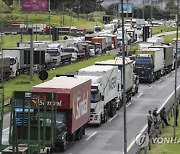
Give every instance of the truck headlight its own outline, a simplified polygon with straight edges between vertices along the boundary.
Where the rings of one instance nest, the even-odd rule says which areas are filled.
[[[95,115],[94,120],[97,120],[98,119],[98,115]]]

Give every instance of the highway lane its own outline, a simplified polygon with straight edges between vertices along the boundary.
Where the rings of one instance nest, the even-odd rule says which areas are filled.
[[[146,116],[149,109],[153,109],[154,107],[161,108],[164,103],[168,101],[174,90],[174,71],[172,73],[151,84],[152,85],[146,84],[141,84],[140,87],[139,94],[135,96],[127,107],[127,132],[128,154],[135,153],[137,150],[137,146],[133,144],[135,138],[137,134],[143,130],[147,124],[147,120]],[[123,109],[117,112],[117,116],[113,119],[104,124],[100,127],[90,128],[87,129],[87,135],[81,140],[70,145],[64,154],[93,154],[91,153],[98,154],[110,154],[108,153],[116,154],[123,153],[123,142],[124,144],[123,135]],[[178,73],[178,79],[180,79],[180,75]],[[180,81],[178,81],[178,86],[180,86]],[[178,71],[180,72],[180,67]],[[171,104],[174,102],[170,102]]]
[[[128,150],[130,154],[135,152],[137,150],[137,146],[133,144],[135,138],[138,133],[144,128],[147,123],[146,115],[148,110],[157,107],[161,107],[163,103],[167,100],[174,90],[174,71],[169,74],[163,77],[159,80],[151,84],[140,84],[139,93],[133,97],[131,101],[127,106],[127,136]],[[110,154],[108,153],[116,154],[123,153],[123,111],[122,109],[112,118],[108,119],[107,123],[101,125],[101,127],[91,127],[87,128],[85,137],[79,141],[76,141],[69,145],[67,150],[63,154],[93,154],[91,153],[98,154]],[[3,141],[7,142],[9,122],[9,113],[4,116],[3,137]],[[180,79],[180,75],[178,73],[178,79]],[[178,85],[180,85],[180,81],[178,81]],[[180,73],[180,68],[178,70]]]

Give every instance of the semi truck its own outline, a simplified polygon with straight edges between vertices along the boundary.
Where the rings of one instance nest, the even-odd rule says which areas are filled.
[[[67,146],[67,144],[71,142],[72,141],[81,139],[84,134],[85,136],[85,130],[86,124],[87,124],[90,117],[90,109],[91,89],[91,80],[82,78],[81,79],[74,77],[70,77],[64,76],[62,77],[56,77],[51,80],[35,86],[32,88],[32,92],[37,92],[41,95],[44,93],[54,93],[57,95],[56,99],[56,103],[52,100],[47,101],[47,109],[52,107],[52,105],[55,105],[57,110],[56,117],[56,126],[55,143],[56,147],[60,147],[61,150],[65,150]],[[40,107],[44,108],[44,102],[40,102],[39,105]]]
[[[126,100],[127,102],[131,100],[132,95],[136,95],[134,94],[138,93],[139,84],[139,80],[137,75],[136,77],[134,73],[133,72],[133,60],[126,58],[125,63],[125,86],[126,96]],[[124,86],[123,85],[123,61],[121,57],[116,57],[116,59],[112,60],[100,61],[102,62],[96,62],[95,65],[104,65],[117,66],[118,68],[119,77],[120,77],[118,82],[119,84],[119,92],[121,95],[119,96],[123,96],[122,95],[123,90],[122,92]],[[120,97],[120,104],[118,105],[122,106],[122,97]]]
[[[140,80],[144,80],[151,83],[157,79],[159,79],[160,78],[163,71],[164,65],[164,52],[162,48],[151,48],[147,49],[137,50],[136,53],[137,56],[135,60],[135,72],[138,76],[139,75]]]
[[[5,80],[9,80],[10,78],[10,74],[11,73],[10,66],[10,58],[8,57],[4,57],[2,58],[1,56],[0,61],[0,81]]]
[[[115,65],[115,67],[111,66],[101,66],[94,65],[78,70],[78,76],[89,76],[92,80],[91,93],[92,91],[91,110],[91,115],[89,123],[99,124],[103,122],[105,123],[107,121],[108,117],[108,116],[113,117],[116,113],[116,105],[118,97],[118,69]],[[96,78],[96,79],[90,76],[92,76],[97,77],[97,76],[100,78]]]
[[[30,65],[27,63],[28,59],[28,52],[30,52],[30,48],[26,48],[17,47],[13,48],[9,48],[3,49],[3,57],[9,57],[10,59],[10,64],[11,72],[10,77],[14,77],[21,73],[28,72],[30,68]]]
[[[180,65],[180,41],[179,37],[178,40],[175,38],[172,40],[173,49],[174,55],[174,65],[173,69],[175,69],[175,62],[176,64],[175,59],[176,54],[177,56],[177,67],[179,67]],[[176,42],[177,42],[177,52],[176,49]],[[176,41],[176,40],[177,40],[177,41]]]
[[[102,54],[103,53],[105,53],[107,49],[106,38],[104,37],[94,37],[91,39],[92,43],[100,43],[101,45]]]
[[[61,51],[61,44],[59,43],[55,43],[48,45],[47,51],[46,52],[50,54],[53,60],[53,65],[56,66],[60,66],[58,65],[63,64],[67,62],[69,63],[71,62],[72,54],[70,53],[65,53]]]
[[[164,52],[164,62],[163,75],[164,75],[171,72],[173,65],[174,60],[173,47],[169,45],[161,44],[162,45],[158,45],[150,46],[149,49],[154,48],[162,48]]]

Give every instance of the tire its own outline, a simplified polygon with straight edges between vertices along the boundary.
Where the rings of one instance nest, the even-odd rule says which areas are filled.
[[[65,139],[65,141],[61,147],[61,151],[65,151],[67,146],[67,141]]]

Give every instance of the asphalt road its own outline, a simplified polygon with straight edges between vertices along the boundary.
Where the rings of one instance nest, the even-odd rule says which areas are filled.
[[[152,85],[146,84],[140,84],[139,93],[135,96],[134,96],[129,104],[127,104],[127,144],[128,154],[134,154],[138,149],[135,143],[135,138],[138,133],[144,131],[147,125],[147,120],[146,116],[149,109],[156,107],[160,109],[164,104],[168,109],[174,101],[174,71],[169,74],[163,77],[159,80],[151,84]],[[65,152],[60,153],[67,154],[102,154],[100,153],[107,154],[119,154],[123,153],[124,142],[123,133],[123,108],[112,118],[108,119],[107,123],[103,124],[99,127],[88,127],[86,130],[86,134],[80,141],[76,141],[70,144]],[[3,135],[3,143],[7,143],[8,139],[9,123],[10,118],[8,113],[4,116]],[[178,80],[177,87],[179,88],[176,94],[180,95],[180,80]],[[180,79],[180,75],[179,73],[177,79]],[[180,67],[177,71],[180,72]],[[60,152],[54,152],[55,154]]]
[[[140,132],[144,131],[146,124],[147,126],[147,121],[146,116],[149,109],[153,110],[154,106],[159,108],[163,106],[162,105],[166,103],[167,108],[173,103],[173,99],[174,83],[174,71],[169,74],[163,77],[159,80],[151,84],[152,85],[146,84],[140,84],[139,93],[135,96],[134,96],[129,104],[127,104],[127,139],[128,153],[133,154],[137,151],[137,147],[134,143],[136,135]],[[102,154],[100,153],[107,154],[118,154],[123,153],[124,140],[123,135],[123,108],[112,118],[108,119],[107,123],[103,124],[99,127],[87,127],[86,134],[80,141],[76,141],[70,144],[67,149],[63,154]],[[3,139],[4,143],[7,142],[8,136],[9,118],[10,120],[9,114],[4,115],[4,124]],[[180,80],[178,80],[177,88],[180,86]],[[177,79],[180,79],[180,75],[179,73]],[[180,90],[179,90],[177,94],[180,95]],[[178,70],[180,73],[180,68]]]
[[[133,97],[131,102],[127,106],[127,135],[128,153],[133,154],[137,152],[137,147],[134,143],[135,138],[138,133],[144,131],[145,127],[147,124],[147,120],[146,116],[149,109],[156,107],[160,109],[166,103],[167,109],[173,102],[168,100],[172,99],[171,98],[174,90],[174,72],[173,72],[163,77],[159,80],[150,85],[148,84],[141,84],[139,92],[135,97]],[[63,153],[66,154],[102,154],[100,153],[107,154],[118,154],[123,153],[123,147],[124,143],[123,134],[123,111],[121,108],[113,118],[109,119],[107,123],[102,125],[99,127],[93,127],[87,128],[86,135],[83,139],[77,142],[76,141],[69,145],[68,149]],[[180,81],[178,81],[178,86],[180,86]],[[178,79],[180,78],[180,74],[178,74]],[[180,94],[180,91],[177,92]],[[180,68],[179,71],[180,73]]]

